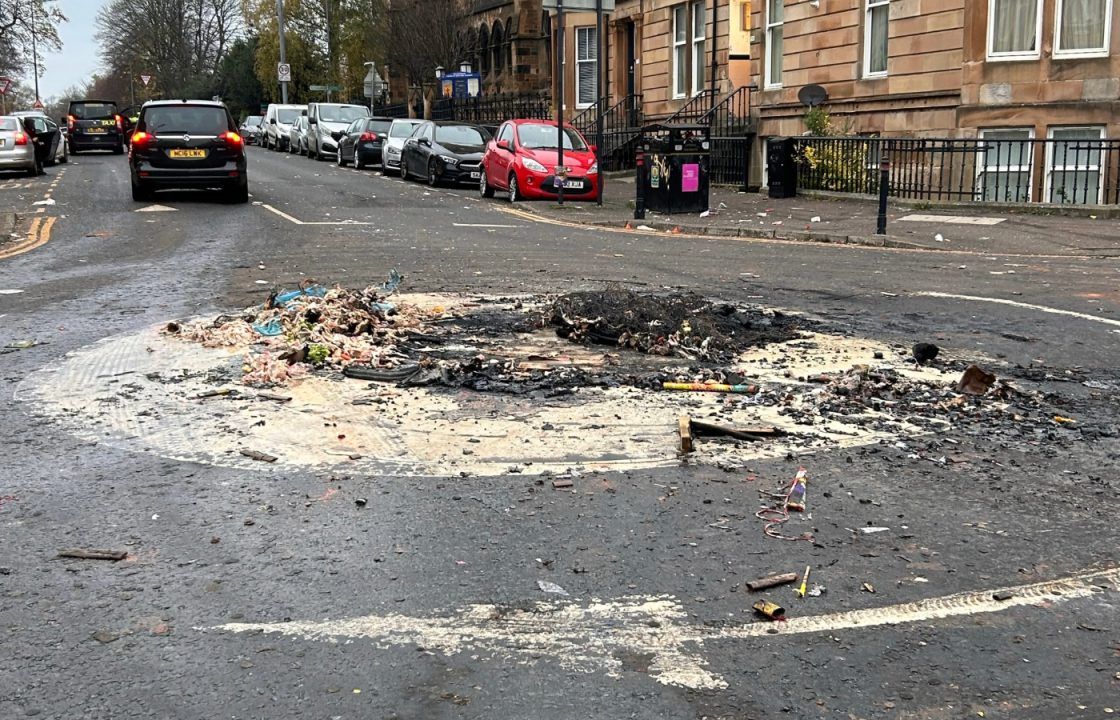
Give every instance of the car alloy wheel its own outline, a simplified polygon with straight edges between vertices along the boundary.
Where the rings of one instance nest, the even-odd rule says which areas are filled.
[[[485,168],[480,166],[480,176],[479,187],[481,198],[491,198],[494,196],[494,192],[493,188],[489,186],[486,173]]]
[[[399,166],[399,173],[402,180],[408,180],[409,176],[406,163],[404,158],[402,154]]]
[[[510,203],[515,203],[520,200],[518,183],[516,174],[511,174],[509,180],[509,189],[508,191]]]
[[[428,166],[428,184],[432,187],[437,187],[439,182],[439,178],[437,173],[435,160],[430,160]]]

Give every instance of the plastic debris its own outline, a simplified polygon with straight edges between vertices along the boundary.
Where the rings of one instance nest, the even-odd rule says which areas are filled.
[[[801,510],[805,509],[805,484],[807,480],[807,472],[804,467],[800,469],[785,491],[776,493],[760,491],[762,495],[769,498],[769,503],[756,512],[756,517],[765,522],[764,532],[768,537],[790,541],[813,541],[813,536],[809,531],[797,536],[786,536],[777,530],[780,526],[789,521],[790,517],[789,513],[792,508],[789,503],[794,494],[795,489],[800,488],[800,500]]]
[[[810,597],[818,597],[826,593],[827,589],[824,585],[814,584],[811,589],[810,588],[806,594]]]
[[[981,396],[987,393],[996,380],[996,376],[981,369],[975,365],[970,365],[964,372],[957,384],[956,389],[960,392],[971,395]]]
[[[553,594],[568,597],[571,595],[566,590],[557,584],[548,581],[538,580],[538,586],[541,591],[549,594]]]
[[[758,613],[772,620],[782,620],[785,616],[785,609],[779,605],[770,601],[764,600],[760,600],[752,605],[753,609]]]
[[[742,394],[756,394],[759,389],[757,385],[737,384],[733,385],[717,383],[688,383],[664,382],[662,386],[664,390],[707,392],[731,393]]]
[[[874,526],[876,527],[864,527],[859,529],[859,532],[866,535],[871,534],[875,534],[883,532],[887,532],[891,529],[888,527]]]

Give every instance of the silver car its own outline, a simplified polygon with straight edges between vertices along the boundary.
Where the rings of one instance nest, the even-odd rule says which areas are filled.
[[[419,125],[423,123],[424,119],[396,119],[391,124],[383,145],[383,170],[387,175],[390,170],[401,170],[401,162],[402,150],[405,142]]]
[[[52,137],[51,133],[57,133],[58,142],[53,145],[53,150],[48,151],[44,164],[48,166],[68,162],[69,156],[69,140],[66,132],[43,112],[38,110],[20,111],[12,113],[13,116],[19,118],[23,121],[25,128],[29,117],[37,136],[44,139]]]
[[[0,116],[0,170],[24,170],[31,176],[42,174],[42,164],[37,157],[32,139],[24,129],[22,118],[10,116]]]
[[[302,114],[293,124],[289,133],[288,148],[291,153],[303,155],[307,156],[307,139],[308,119],[306,114]]]

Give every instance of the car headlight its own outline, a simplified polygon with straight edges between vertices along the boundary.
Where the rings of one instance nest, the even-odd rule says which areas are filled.
[[[456,165],[460,162],[457,158],[446,155],[439,155],[438,158],[448,165]]]
[[[540,173],[546,173],[547,171],[545,167],[540,163],[530,158],[523,158],[523,166],[532,171]]]
[[[594,163],[588,170],[586,174],[589,175],[598,175],[598,164]]]
[[[388,155],[400,155],[400,150],[393,146],[389,146],[386,151]]]

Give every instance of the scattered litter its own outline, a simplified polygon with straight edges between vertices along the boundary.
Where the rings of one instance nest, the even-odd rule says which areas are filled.
[[[1014,593],[1009,590],[1001,590],[993,593],[992,598],[998,601],[1005,601],[1013,597]]]
[[[42,200],[36,201],[31,204],[34,206],[52,206],[56,204],[55,200],[51,198],[47,198]]]
[[[812,567],[807,565],[800,585],[795,591],[798,597],[804,598],[806,596],[808,579]]]
[[[19,350],[32,348],[45,343],[43,343],[33,339],[21,340],[11,342],[4,346],[6,348],[4,349]]]
[[[820,216],[813,216],[810,220],[811,223],[820,223],[822,220]]]
[[[1066,417],[1059,415],[1055,415],[1053,418],[1054,422],[1060,424],[1075,424],[1076,420],[1072,418]]]
[[[958,392],[962,392],[966,394],[980,396],[986,394],[996,380],[996,376],[985,371],[974,365],[970,365],[964,372],[957,384],[956,388]]]
[[[678,418],[679,450],[680,454],[687,454],[694,451],[691,420],[688,415],[683,415]]]
[[[365,498],[356,498],[354,502],[358,508],[365,508],[369,501]]]
[[[756,512],[756,517],[765,521],[764,532],[768,537],[790,541],[796,541],[803,540],[813,542],[813,536],[809,531],[797,536],[788,536],[778,532],[777,528],[790,520],[789,513],[790,509],[805,510],[805,495],[807,476],[806,468],[800,468],[785,492],[776,493],[760,491],[760,495],[769,498],[770,503]]]
[[[937,233],[934,238],[935,241],[941,243],[948,242],[943,236],[941,233]]]
[[[794,582],[798,579],[797,573],[784,573],[780,574],[772,575],[747,582],[746,587],[752,591],[756,591]]]
[[[69,558],[95,560],[121,561],[127,557],[127,551],[122,551],[103,549],[93,549],[73,548],[60,551],[57,557],[64,558]]]
[[[554,489],[562,489],[569,488],[573,487],[573,481],[569,479],[558,479],[552,481],[552,485]]]
[[[783,435],[784,431],[775,427],[756,427],[732,428],[692,419],[685,415],[683,419],[687,419],[692,435],[697,436],[722,436],[750,442],[757,442],[768,437],[777,437]]]
[[[732,385],[719,383],[690,383],[664,382],[661,387],[665,390],[707,392],[733,393],[742,394],[756,394],[759,387],[755,385],[739,384]]]
[[[924,577],[919,576],[917,577],[912,578],[913,582],[918,583],[929,583],[928,579]]]
[[[550,594],[554,594],[569,597],[570,595],[566,590],[559,585],[548,581],[538,580],[537,584],[541,591]]]
[[[778,604],[765,600],[760,600],[752,605],[753,609],[758,613],[772,620],[782,620],[785,616],[785,609]]]
[[[251,459],[267,463],[273,463],[277,461],[278,457],[269,454],[249,449],[240,449],[240,454]]]
[[[811,589],[808,590],[807,595],[810,597],[818,597],[826,593],[827,589],[824,585],[814,584]]]
[[[861,591],[873,594],[877,591],[871,583],[864,582],[861,586]]]
[[[891,531],[889,527],[874,526],[872,527],[863,527],[858,530],[862,534],[874,534]]]
[[[701,218],[705,218],[710,216],[711,215],[711,211],[710,210],[706,210],[702,212],[701,211],[700,216]]]

